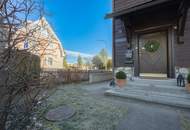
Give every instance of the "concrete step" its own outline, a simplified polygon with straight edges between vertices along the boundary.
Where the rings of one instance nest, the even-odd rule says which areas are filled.
[[[128,89],[141,90],[152,91],[163,92],[176,93],[180,93],[178,94],[183,93],[181,94],[186,93],[186,91],[184,87],[173,86],[167,85],[158,85],[146,84],[134,83],[128,82],[124,89]]]
[[[177,86],[176,79],[165,79],[161,80],[151,79],[143,79],[135,78],[134,81],[129,81],[130,83],[143,84],[159,85],[173,86]]]
[[[148,94],[148,92],[150,93],[154,92],[163,93],[168,93],[172,94],[181,95],[188,94],[188,93],[185,88],[180,88],[182,87],[176,88],[178,87],[174,88],[171,88],[167,87],[163,88],[165,87],[157,87],[145,86],[137,87],[139,86],[135,86],[131,87],[133,86],[128,86],[122,91],[127,91],[125,92],[132,91],[146,91]]]
[[[177,107],[186,108],[190,109],[190,94],[186,92],[182,93],[178,94],[180,93],[163,92],[142,90],[137,89],[137,90],[127,88],[129,89],[115,89],[107,90],[105,93],[105,95],[112,96],[116,96],[126,98],[139,100],[148,102],[161,104],[166,105]]]
[[[126,88],[127,86],[136,87],[134,86],[141,87],[149,87],[147,86],[154,87],[164,88],[177,89],[183,89],[183,87],[182,87],[171,85],[157,84],[141,83],[131,82],[132,81],[128,82],[127,81]]]

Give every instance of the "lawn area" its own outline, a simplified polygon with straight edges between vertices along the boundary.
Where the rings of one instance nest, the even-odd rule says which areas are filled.
[[[48,121],[47,120],[43,118],[41,119],[44,126],[49,130],[114,130],[123,117],[127,115],[127,108],[123,106],[120,106],[115,104],[110,100],[109,100],[102,96],[96,96],[91,94],[86,90],[84,89],[82,84],[74,84],[70,85],[66,85],[58,87],[56,91],[54,92],[52,96],[50,96],[45,107],[40,108],[40,113],[44,115],[47,111],[53,108],[55,108],[62,105],[66,105],[71,107],[75,109],[76,112],[74,116],[69,119],[62,121],[58,122],[54,122]]]
[[[181,122],[183,130],[190,130],[190,115],[188,114],[184,114],[186,113],[181,112]]]

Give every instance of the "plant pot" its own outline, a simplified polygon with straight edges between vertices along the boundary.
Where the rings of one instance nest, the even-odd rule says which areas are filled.
[[[126,79],[116,79],[116,82],[119,87],[122,88],[126,85],[127,82]]]
[[[190,83],[187,83],[186,85],[186,89],[189,93],[190,91]]]

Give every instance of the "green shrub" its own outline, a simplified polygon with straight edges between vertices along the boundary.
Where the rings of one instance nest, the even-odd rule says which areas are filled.
[[[190,83],[190,72],[187,77],[187,82]]]
[[[127,77],[125,73],[126,72],[120,71],[116,73],[116,78],[119,79],[126,79]]]

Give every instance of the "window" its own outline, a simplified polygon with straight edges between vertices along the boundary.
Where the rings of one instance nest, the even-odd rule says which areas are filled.
[[[29,47],[29,45],[27,39],[24,43],[24,49],[28,49]]]
[[[42,27],[41,30],[41,34],[45,36],[48,36],[48,32],[46,28]]]
[[[53,43],[51,42],[49,42],[49,47],[52,48],[53,48]]]
[[[46,64],[52,66],[53,64],[53,59],[49,57],[46,59]]]
[[[30,45],[34,48],[34,47],[38,47],[37,46],[36,42],[32,41],[30,41]]]

